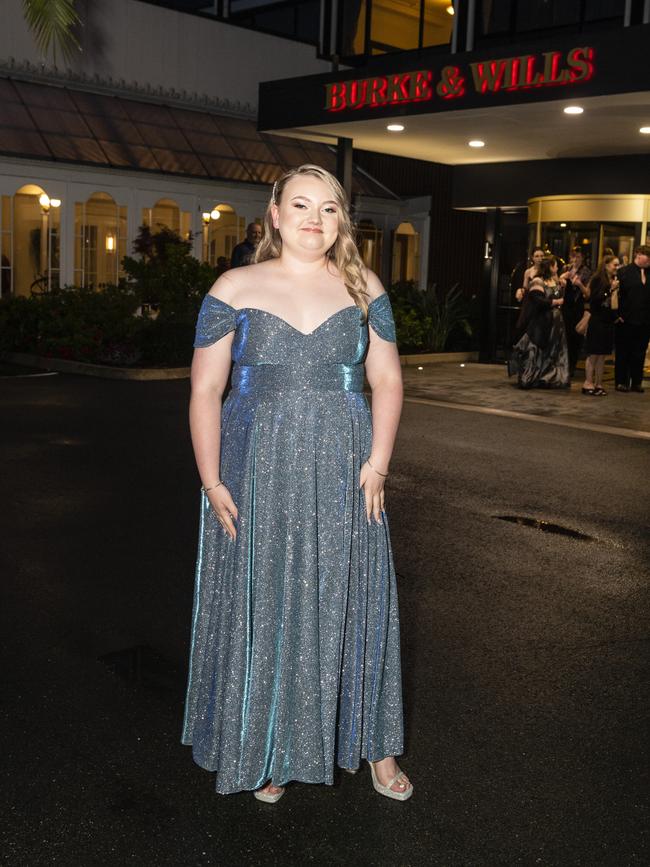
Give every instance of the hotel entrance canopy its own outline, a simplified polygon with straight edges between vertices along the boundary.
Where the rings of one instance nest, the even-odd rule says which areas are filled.
[[[620,29],[610,34],[578,34],[549,37],[548,44],[535,43],[512,45],[489,51],[440,55],[438,50],[420,50],[376,57],[365,67],[260,84],[258,129],[313,140],[353,139],[354,148],[454,165],[610,155],[647,154],[650,137],[639,133],[640,126],[650,126],[650,55],[648,51],[649,25]],[[581,114],[567,115],[562,110],[574,104],[583,109]],[[390,132],[387,124],[402,124],[404,131]],[[469,147],[469,141],[483,141],[483,147]]]

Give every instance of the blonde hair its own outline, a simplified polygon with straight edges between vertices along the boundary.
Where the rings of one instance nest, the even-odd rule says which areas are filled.
[[[365,318],[368,309],[367,288],[364,265],[357,248],[345,193],[339,181],[329,172],[317,165],[305,164],[284,174],[274,183],[272,194],[264,216],[262,238],[256,249],[254,262],[260,262],[281,256],[282,242],[279,230],[273,226],[272,206],[280,204],[284,189],[289,181],[295,177],[304,176],[314,177],[324,182],[330,189],[338,206],[338,234],[335,242],[326,254],[328,261],[334,264],[355,304],[361,309]]]

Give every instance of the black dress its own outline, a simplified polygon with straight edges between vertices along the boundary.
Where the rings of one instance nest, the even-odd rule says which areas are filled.
[[[594,276],[590,283],[590,317],[587,331],[585,349],[587,355],[608,355],[612,353],[614,342],[614,320],[618,314],[611,309],[611,292],[609,280]]]
[[[524,298],[521,314],[517,326],[517,341],[514,345],[508,369],[510,375],[516,374],[519,387],[523,389],[538,388],[565,388],[570,386],[569,364],[566,335],[562,315],[558,307],[551,306],[554,293],[554,286],[545,286],[541,278],[536,277],[529,283],[530,287]]]

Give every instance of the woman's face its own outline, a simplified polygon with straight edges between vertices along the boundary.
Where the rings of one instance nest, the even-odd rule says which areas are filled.
[[[544,257],[544,252],[541,250],[537,250],[533,252],[532,257],[533,264],[538,267],[541,263]]]
[[[338,235],[340,208],[330,187],[323,181],[316,177],[307,175],[297,175],[290,179],[284,187],[279,206],[272,206],[273,225],[279,230],[283,245],[296,254],[312,259],[325,255],[335,242]]]
[[[618,259],[614,259],[605,266],[607,274],[611,277],[615,275],[620,263]]]

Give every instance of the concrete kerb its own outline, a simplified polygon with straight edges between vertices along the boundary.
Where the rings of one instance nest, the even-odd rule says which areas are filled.
[[[2,355],[4,361],[18,365],[52,371],[120,380],[170,380],[190,378],[190,367],[166,368],[136,368],[114,367],[71,360],[42,357],[26,353],[8,352]],[[478,361],[478,352],[460,352],[458,353],[425,353],[418,355],[400,355],[400,361],[403,367],[421,366],[439,363],[462,363]]]
[[[71,360],[42,357],[25,353],[7,352],[2,357],[4,361],[18,365],[52,371],[110,379],[123,380],[168,380],[189,378],[190,372],[190,367],[168,368],[129,368],[92,364]]]

